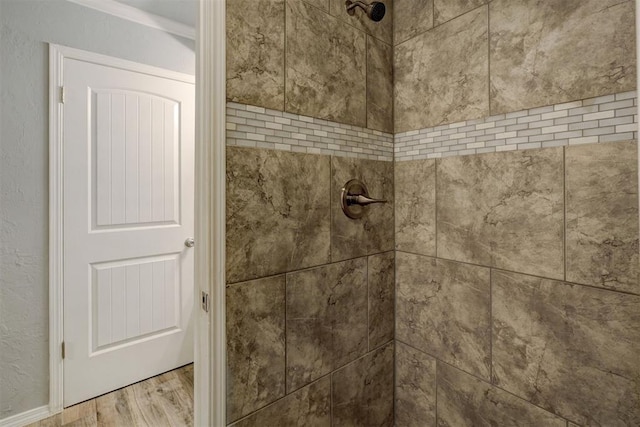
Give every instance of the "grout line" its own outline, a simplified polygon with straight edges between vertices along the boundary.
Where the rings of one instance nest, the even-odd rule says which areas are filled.
[[[493,269],[490,269],[489,272],[489,345],[489,381],[492,385],[494,380],[493,371],[493,309]]]
[[[365,34],[365,109],[364,114],[365,112],[365,127],[368,128],[369,124],[369,113],[368,115],[369,107],[369,83],[370,85],[369,78],[369,45],[370,41],[369,40],[369,35]]]
[[[428,29],[430,30],[434,29],[436,25],[435,23],[436,21],[436,14],[435,1],[437,0],[431,0],[432,4],[432,12],[431,27]]]
[[[397,339],[396,341],[410,348],[423,354],[428,356],[433,359],[440,362],[453,367],[473,377],[486,383],[488,383],[487,379],[485,379],[478,375],[467,371],[461,368],[447,362],[443,360],[434,354],[419,348],[414,345],[407,342],[401,339]]]
[[[395,339],[393,341],[393,383],[392,400],[393,422],[395,427],[397,424],[397,410],[396,406],[397,396],[397,365],[398,367],[397,358],[397,345]]]
[[[367,347],[368,351],[371,351],[370,334],[370,304],[371,300],[370,279],[369,270],[370,256],[367,256],[365,270],[367,286],[367,317],[366,327],[367,341]]]
[[[436,360],[436,370],[438,373],[437,364],[442,364],[461,372],[472,377],[477,380],[482,382],[511,396],[516,398],[520,401],[525,402],[530,405],[540,409],[559,418],[566,420],[563,416],[536,404],[503,388],[498,385],[492,384],[485,379],[462,369],[435,356],[401,340],[395,340],[415,350]]]
[[[341,260],[331,261],[324,263],[312,266],[270,274],[266,275],[239,281],[235,282],[229,282],[225,284],[226,287],[235,286],[239,286],[251,282],[264,279],[273,278],[284,275],[289,274],[303,272],[345,262],[351,261],[355,261],[360,260],[369,256],[386,254],[395,250],[393,249],[389,249],[381,251],[354,257]]]
[[[329,373],[330,381],[329,389],[330,407],[330,426],[333,427],[334,425],[334,412],[333,391],[333,374],[336,371]]]
[[[334,165],[333,156],[330,156],[329,159],[329,199],[328,207],[329,227],[329,263],[333,262],[333,252],[334,233],[332,201],[333,201],[334,193],[333,183]]]
[[[284,39],[283,62],[283,112],[287,112],[287,79],[288,75],[287,70],[287,14],[288,3],[287,0],[284,0]]]
[[[439,159],[434,159],[434,194],[435,198],[434,207],[434,223],[435,257],[438,258],[438,167],[440,162]]]
[[[266,409],[274,405],[283,400],[292,394],[306,387],[310,387],[312,385],[317,383],[330,376],[332,372],[330,372],[316,379],[293,391],[280,397],[273,401],[246,414],[239,418],[227,423],[228,426],[236,424],[247,419],[261,411]]]
[[[438,377],[439,371],[438,367],[439,365],[439,361],[436,357],[435,362],[435,380],[434,389],[435,399],[434,405],[435,419],[436,427],[438,424]]]
[[[486,3],[487,11],[487,81],[488,85],[487,90],[487,111],[489,112],[489,116],[494,115],[492,114],[491,101],[491,49],[490,12],[491,10],[490,3]]]
[[[382,350],[386,346],[391,344],[395,341],[391,339],[363,353],[355,358],[346,362],[341,365],[332,368],[332,370],[324,374],[320,377],[314,380],[299,387],[289,391],[286,396],[290,395],[312,384],[329,375],[331,375],[341,370],[354,363],[358,362],[376,352]]]
[[[516,274],[544,280],[548,280],[571,286],[581,286],[597,290],[614,292],[627,295],[640,296],[640,294],[616,289],[605,288],[582,283],[572,282],[561,279],[559,279],[511,270],[501,269],[503,268],[489,266],[475,263],[448,258],[438,257],[403,250],[399,250],[395,252],[411,255],[445,261],[494,270],[498,273],[503,273]]]
[[[288,383],[287,379],[288,367],[288,331],[287,312],[288,292],[289,282],[287,273],[285,275],[284,292],[284,336],[285,340],[284,351],[284,383],[285,395],[287,395]]]
[[[567,202],[566,179],[567,170],[566,165],[566,147],[563,147],[562,153],[563,153],[562,165],[563,197],[563,238],[562,242],[563,246],[563,276],[565,283],[567,280],[567,253],[566,255],[567,247]]]

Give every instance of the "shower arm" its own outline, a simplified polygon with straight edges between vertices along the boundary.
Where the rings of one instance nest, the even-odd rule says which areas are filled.
[[[386,8],[384,4],[380,1],[373,1],[370,3],[366,3],[365,1],[357,0],[346,0],[345,3],[347,13],[351,16],[354,16],[356,12],[355,9],[359,7],[366,15],[370,19],[375,22],[378,22],[382,20],[385,14]]]
[[[362,1],[358,0],[354,0],[356,1],[350,1],[348,5],[347,3],[346,9],[349,14],[351,14],[355,13],[355,12],[354,8],[359,7],[364,10],[368,5]]]

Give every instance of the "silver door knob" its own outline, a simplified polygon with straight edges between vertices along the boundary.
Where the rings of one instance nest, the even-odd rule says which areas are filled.
[[[188,248],[194,247],[195,243],[195,242],[194,238],[190,237],[191,238],[187,238],[184,243],[186,247],[190,247]]]

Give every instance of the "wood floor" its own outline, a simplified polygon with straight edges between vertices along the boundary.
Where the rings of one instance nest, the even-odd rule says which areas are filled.
[[[164,426],[193,426],[193,363],[183,367],[115,391],[65,409],[62,413],[30,425],[26,427],[51,427],[72,426],[76,427],[93,426],[120,426],[124,427],[141,426],[159,427]]]

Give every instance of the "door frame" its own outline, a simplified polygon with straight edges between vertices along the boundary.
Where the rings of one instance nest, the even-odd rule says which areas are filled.
[[[225,306],[226,222],[226,0],[200,0],[196,38],[196,126],[195,191],[195,237],[197,242],[195,256],[195,285],[209,294],[210,308],[208,314],[196,307],[199,319],[195,324],[195,335],[203,339],[196,340],[195,356],[200,363],[200,373],[194,376],[195,426],[211,426],[222,427],[226,425],[226,310]]]
[[[49,44],[49,385],[49,415],[63,411],[63,361],[62,354],[63,330],[63,255],[64,251],[63,230],[63,113],[60,88],[63,84],[63,62],[65,58],[99,63],[196,84],[195,127],[195,234],[196,244],[194,256],[194,423],[198,426],[225,426],[225,373],[226,369],[225,296],[225,116],[226,112],[225,75],[225,0],[200,0],[196,44],[196,77],[155,67],[53,44]],[[205,312],[201,300],[203,294],[209,295],[209,311]]]

